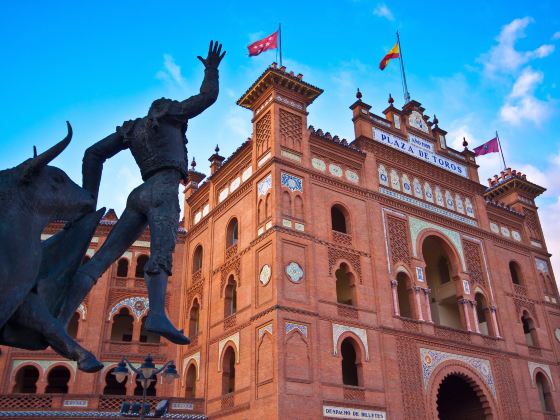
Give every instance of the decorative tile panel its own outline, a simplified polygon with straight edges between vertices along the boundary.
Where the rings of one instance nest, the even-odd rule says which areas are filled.
[[[227,197],[229,194],[229,188],[227,187],[220,191],[219,196],[219,202],[223,202]]]
[[[285,150],[281,150],[281,156],[294,161],[301,163],[302,161],[302,157],[298,154]]]
[[[272,155],[271,152],[268,152],[258,161],[257,166],[260,167],[270,159]]]
[[[87,316],[87,310],[86,306],[82,303],[81,303],[78,308],[77,310],[80,314],[80,318],[83,320],[85,320]]]
[[[301,231],[302,233],[304,230],[304,224],[302,223],[295,222],[294,226],[295,230]]]
[[[445,201],[442,193],[440,188],[437,185],[435,189],[436,204],[442,207],[446,206],[445,205]]]
[[[389,182],[387,172],[384,166],[385,165],[380,165],[378,168],[379,181],[381,185],[389,186]]]
[[[446,191],[445,194],[445,199],[446,205],[448,209],[453,210],[455,209],[453,197],[449,191]]]
[[[455,247],[461,259],[463,270],[466,271],[466,267],[461,239],[459,233],[432,223],[410,216],[409,219],[409,223],[413,252],[414,256],[418,257],[416,246],[416,242],[419,235],[424,229],[430,228],[441,232],[448,238]]]
[[[318,158],[312,158],[311,162],[313,167],[317,170],[322,171],[322,172],[326,171],[326,165],[324,161]]]
[[[286,322],[285,327],[285,334],[288,335],[291,331],[296,330],[300,331],[306,338],[308,335],[308,331],[307,326],[302,324],[289,322]]]
[[[469,281],[464,279],[463,282],[463,289],[465,294],[470,294],[471,292],[470,285]]]
[[[249,166],[243,171],[242,176],[241,178],[243,182],[247,181],[250,177],[252,174],[252,166]]]
[[[403,174],[402,177],[402,190],[407,194],[412,194],[412,186],[408,177],[406,174]]]
[[[271,336],[273,333],[273,327],[272,323],[270,323],[258,329],[259,340],[267,331]]]
[[[405,195],[396,192],[385,188],[380,186],[379,191],[382,193],[391,197],[418,207],[422,208],[426,210],[457,221],[473,226],[478,226],[478,223],[474,220],[454,213],[445,209],[440,208],[433,205]]]
[[[202,212],[202,216],[204,217],[208,215],[209,211],[209,204],[205,204],[207,205],[204,205]]]
[[[346,170],[345,173],[346,177],[350,182],[357,183],[359,182],[359,178],[358,174],[354,171],[350,170]]]
[[[149,307],[149,301],[147,297],[141,297],[138,296],[134,297],[130,297],[122,300],[113,306],[110,311],[108,319],[110,320],[122,307],[128,307],[136,318],[138,321],[148,311]]]
[[[285,173],[281,173],[281,185],[285,187],[286,187],[292,191],[296,191],[303,192],[303,181],[301,178]]]
[[[459,194],[456,194],[455,196],[455,200],[456,208],[458,212],[463,214],[465,212],[463,202]]]
[[[500,229],[501,234],[504,236],[509,238],[510,236],[510,232],[508,228],[504,226],[503,225]]]
[[[264,195],[271,189],[272,185],[272,178],[271,174],[268,174],[263,180],[258,183],[257,188],[258,192],[258,196]]]
[[[517,241],[520,242],[522,238],[521,237],[520,233],[518,231],[512,230],[511,233],[512,238]]]
[[[498,234],[499,234],[500,230],[499,231],[499,226],[495,223],[494,222],[490,222],[490,229],[493,233]]]
[[[343,173],[342,168],[339,166],[335,164],[331,163],[330,165],[329,163],[329,171],[331,175],[338,177],[342,177]]]
[[[202,217],[202,213],[203,212],[199,211],[195,214],[194,219],[194,224],[195,224],[199,223]]]
[[[259,277],[259,280],[263,286],[267,285],[269,283],[271,276],[271,267],[267,264],[266,264],[262,266]]]
[[[333,353],[335,356],[338,354],[337,347],[338,341],[341,335],[346,332],[351,332],[357,336],[363,344],[365,351],[365,360],[369,362],[369,352],[367,334],[365,329],[354,327],[338,324],[332,323],[333,335]]]
[[[542,272],[544,273],[548,273],[549,271],[548,265],[547,261],[543,260],[544,259],[535,258],[535,262],[536,264],[537,270]]]
[[[400,182],[398,174],[396,170],[391,170],[390,174],[391,186],[394,189],[400,191]]]
[[[431,187],[427,181],[424,185],[424,193],[426,200],[432,203],[434,202],[433,192]]]
[[[299,283],[303,277],[304,273],[304,272],[300,265],[296,262],[291,261],[286,267],[286,273],[290,279],[292,281],[295,283]]]
[[[474,209],[471,200],[468,198],[466,198],[465,201],[465,206],[466,214],[470,217],[474,218],[475,216]]]
[[[494,396],[496,398],[496,389],[491,367],[489,360],[462,355],[450,353],[424,348],[420,348],[420,355],[422,363],[422,369],[424,390],[427,391],[431,376],[437,367],[443,362],[456,360],[465,363],[475,370],[486,384]]]
[[[241,182],[241,181],[240,177],[237,177],[231,182],[230,187],[230,192],[232,193],[240,186]]]
[[[414,178],[413,183],[413,190],[414,194],[417,198],[422,199],[424,198],[422,188],[420,181],[416,178]]]

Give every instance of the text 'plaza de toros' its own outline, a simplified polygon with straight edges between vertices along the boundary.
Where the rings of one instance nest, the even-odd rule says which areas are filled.
[[[419,102],[410,101],[400,110],[391,103],[379,116],[360,97],[350,106],[356,139],[350,142],[308,125],[308,108],[323,91],[273,63],[237,102],[252,112],[253,134],[226,161],[217,150],[210,158],[210,176],[206,177],[193,166],[184,192],[185,218],[178,235],[167,307],[170,318],[192,338],[190,346],[176,346],[145,331],[143,323],[149,304],[142,271],[150,251],[149,230],[106,272],[80,307],[70,326],[70,333],[96,354],[106,367],[97,374],[85,374],[50,350],[33,352],[3,347],[0,357],[0,413],[16,416],[23,411],[51,411],[51,418],[71,417],[88,410],[91,418],[119,410],[122,401],[137,401],[143,390],[134,376],[119,384],[111,373],[123,355],[140,364],[149,352],[158,366],[175,359],[180,379],[171,384],[153,383],[148,390],[150,403],[170,399],[170,412],[188,418],[243,419],[554,419],[560,411],[560,301],[534,199],[546,190],[510,168],[481,185],[473,151],[451,149],[436,118],[430,119]],[[101,222],[87,254],[92,256],[104,241],[117,217],[111,210]],[[62,223],[49,226],[45,237],[63,227]]]

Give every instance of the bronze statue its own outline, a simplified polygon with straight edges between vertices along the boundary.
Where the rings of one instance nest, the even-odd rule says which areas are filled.
[[[178,186],[181,180],[187,181],[187,159],[186,138],[187,120],[198,115],[215,102],[218,95],[218,67],[225,54],[221,52],[222,44],[210,42],[207,58],[197,57],[205,66],[205,75],[199,93],[181,102],[162,98],[153,102],[146,117],[126,122],[112,134],[87,149],[83,161],[83,187],[97,199],[103,163],[122,150],[129,149],[140,169],[144,183],[132,191],[128,198],[125,210],[102,246],[89,262],[79,268],[70,286],[57,319],[66,324],[102,273],[134,243],[148,225],[151,237],[151,255],[145,267],[144,277],[147,285],[149,297],[149,312],[145,325],[147,330],[161,335],[177,344],[189,344],[189,340],[183,333],[175,328],[165,313],[165,297],[168,279],[172,269],[172,256],[175,246],[179,220]]]

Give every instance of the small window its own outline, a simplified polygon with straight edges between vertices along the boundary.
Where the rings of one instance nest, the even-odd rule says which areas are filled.
[[[343,233],[347,234],[347,225],[346,218],[344,212],[340,206],[333,206],[331,209],[331,224],[332,230]]]
[[[336,280],[336,288],[337,302],[342,304],[351,305],[355,305],[354,292],[355,285],[354,284],[354,276],[349,270],[347,264],[341,264],[340,268],[335,272]]]
[[[237,309],[237,284],[233,276],[230,276],[226,287],[224,292],[225,302],[224,317],[230,316],[236,313]]]
[[[68,393],[68,385],[70,378],[70,372],[67,367],[61,366],[57,366],[52,369],[49,373],[47,377],[47,386],[45,389],[45,393],[49,394],[53,393],[57,393],[64,394]]]
[[[397,275],[397,293],[399,309],[399,313],[401,317],[412,318],[411,292],[410,291],[410,281],[408,276],[403,272],[402,272]]]
[[[488,322],[487,317],[487,312],[488,310],[485,298],[481,293],[476,293],[475,297],[476,307],[477,320],[479,328],[480,333],[485,335],[489,334]]]
[[[512,283],[519,285],[521,285],[521,280],[520,269],[519,265],[516,262],[512,261],[509,264],[509,266],[511,278]]]
[[[192,337],[197,337],[199,333],[199,317],[200,307],[197,299],[195,299],[192,305],[189,318],[189,336]]]
[[[232,347],[228,346],[223,356],[222,369],[222,395],[231,393],[235,391],[235,353]]]
[[[136,267],[135,272],[135,277],[138,278],[143,278],[144,276],[144,270],[145,266],[148,261],[149,257],[146,255],[140,255],[137,259]]]
[[[342,370],[343,385],[360,386],[359,369],[359,362],[356,347],[357,345],[352,338],[345,338],[341,345],[341,352],[342,360],[341,364]]]
[[[129,262],[127,258],[120,258],[117,264],[117,277],[124,277],[124,278],[128,277],[128,274]]]
[[[14,393],[24,393],[35,394],[37,391],[37,382],[39,378],[39,373],[38,369],[34,366],[24,366],[17,371],[15,379],[15,384],[13,390]]]
[[[81,315],[77,312],[76,311],[70,320],[69,323],[67,327],[67,334],[71,337],[75,339],[77,338],[79,325],[80,316]]]
[[[523,332],[528,346],[538,346],[536,331],[533,320],[526,311],[524,311],[521,320],[523,327]]]
[[[203,257],[203,249],[201,245],[198,245],[195,250],[194,254],[193,255],[193,273],[196,273],[202,269]]]
[[[113,318],[111,333],[111,341],[121,341],[128,342],[132,341],[133,327],[134,319],[127,308],[121,308],[118,314],[116,314]]]
[[[538,372],[535,377],[536,386],[538,392],[542,410],[546,412],[556,412],[553,404],[553,399],[548,380],[542,372]]]
[[[233,218],[229,223],[227,228],[226,243],[227,249],[231,246],[236,245],[238,242],[238,222],[236,218]]]

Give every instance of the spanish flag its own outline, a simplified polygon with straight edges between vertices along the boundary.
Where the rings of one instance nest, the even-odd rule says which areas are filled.
[[[384,56],[379,65],[380,70],[384,70],[390,60],[395,58],[399,58],[400,56],[400,52],[399,45],[398,41],[397,41],[391,50]]]

